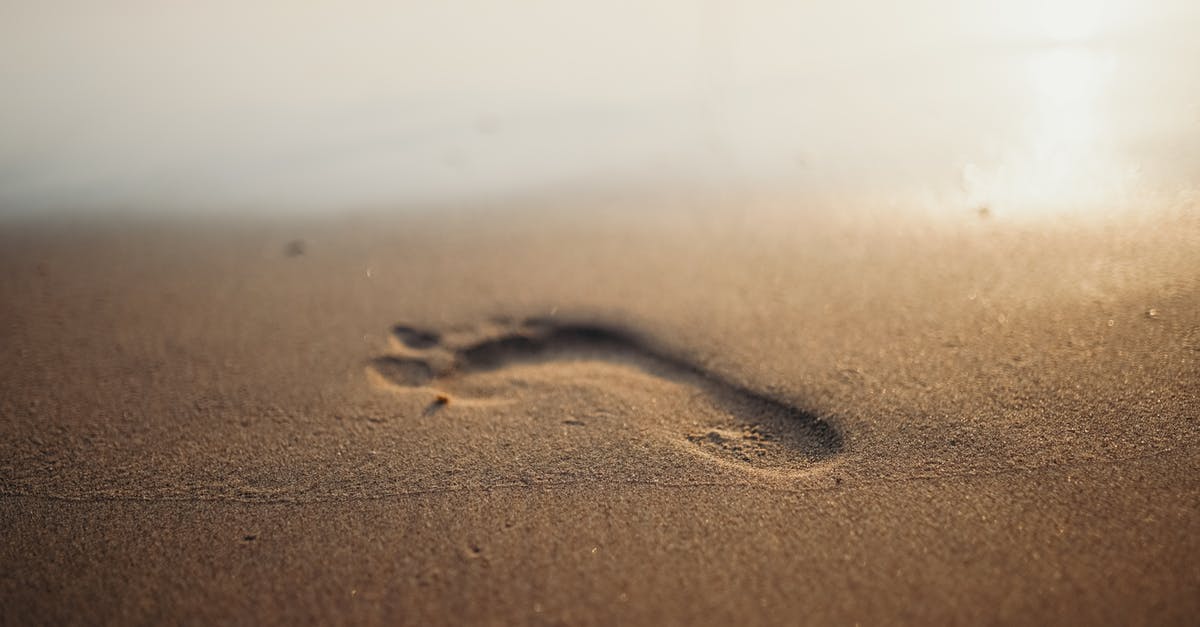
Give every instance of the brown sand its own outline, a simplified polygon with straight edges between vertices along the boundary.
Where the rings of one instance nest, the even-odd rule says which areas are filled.
[[[1190,623],[1200,612],[1200,227],[1190,215],[1022,223],[997,218],[905,219],[882,213],[614,209],[597,204],[568,211],[508,211],[228,225],[132,220],[67,224],[11,223],[0,229],[0,430],[0,609],[5,624],[134,623],[918,623]]]

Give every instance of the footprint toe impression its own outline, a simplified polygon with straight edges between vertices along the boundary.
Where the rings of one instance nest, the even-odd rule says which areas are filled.
[[[409,348],[418,349],[427,349],[435,346],[439,343],[441,338],[440,334],[436,332],[418,329],[403,325],[395,325],[392,329],[392,335],[399,341]]]
[[[382,376],[393,383],[408,387],[422,386],[433,380],[434,372],[430,365],[423,360],[403,357],[386,356],[372,360],[372,367]]]
[[[664,416],[646,416],[646,422],[662,427],[655,430],[695,453],[748,470],[793,472],[807,470],[841,452],[842,436],[833,426],[809,413],[733,383],[686,361],[658,351],[630,332],[601,325],[559,323],[542,320],[529,320],[501,331],[493,329],[461,345],[443,346],[441,333],[404,325],[392,327],[398,354],[377,357],[368,364],[389,385],[410,388],[455,385],[489,373],[514,375],[520,366],[571,367],[575,374],[579,363],[612,364],[635,368],[643,377],[657,377],[692,389],[692,395],[701,404],[693,416],[681,411],[666,411]],[[597,408],[579,408],[583,413]]]

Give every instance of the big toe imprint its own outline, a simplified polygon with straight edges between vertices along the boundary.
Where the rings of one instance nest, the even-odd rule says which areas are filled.
[[[659,351],[637,334],[610,326],[531,320],[516,324],[503,320],[489,323],[478,330],[446,333],[399,324],[392,329],[394,353],[373,359],[369,368],[387,385],[405,388],[468,389],[486,395],[518,396],[538,393],[522,383],[517,371],[528,366],[557,370],[554,382],[568,380],[584,384],[605,385],[605,377],[591,376],[607,365],[634,369],[641,378],[655,377],[692,390],[688,397],[693,409],[664,407],[652,402],[652,410],[636,409],[634,418],[651,433],[692,452],[746,470],[790,474],[807,470],[841,452],[842,436],[832,425],[809,413],[740,386],[684,360]],[[426,415],[452,409],[454,396],[441,390],[426,410]],[[501,376],[499,383],[472,386],[470,381]]]

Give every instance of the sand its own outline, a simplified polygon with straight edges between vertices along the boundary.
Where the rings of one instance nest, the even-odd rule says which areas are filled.
[[[938,216],[812,206],[708,207],[676,199],[650,207],[611,203],[300,219],[208,220],[147,218],[8,221],[0,231],[0,611],[4,624],[219,623],[557,624],[1190,623],[1200,611],[1200,230],[1192,211],[1035,221],[974,214]]]

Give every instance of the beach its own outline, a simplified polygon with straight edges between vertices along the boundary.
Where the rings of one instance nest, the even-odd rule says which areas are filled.
[[[519,207],[217,221],[183,217],[14,221],[0,231],[2,437],[0,441],[0,591],[4,624],[188,623],[591,624],[997,623],[1186,624],[1200,611],[1200,421],[1200,227],[1191,204],[1156,212],[1028,220],[970,210],[935,217],[886,207],[835,207],[804,199],[728,205],[695,196],[650,199],[560,198]]]

